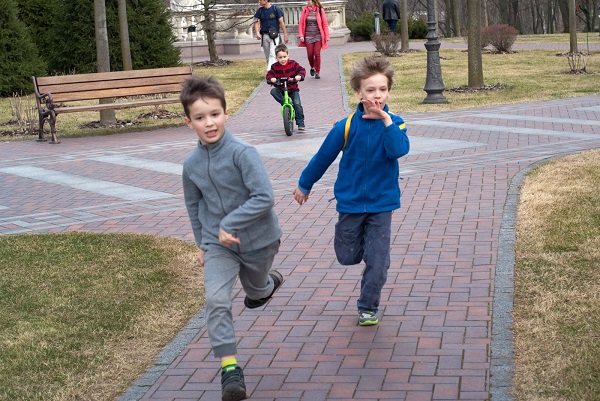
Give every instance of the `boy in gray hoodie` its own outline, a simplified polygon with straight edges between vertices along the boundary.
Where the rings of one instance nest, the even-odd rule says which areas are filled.
[[[185,123],[195,131],[199,139],[197,147],[184,161],[182,177],[184,197],[196,244],[199,248],[199,261],[204,270],[206,302],[207,329],[213,353],[221,362],[222,401],[236,401],[246,399],[246,390],[242,368],[236,364],[236,339],[233,325],[231,293],[238,276],[246,295],[244,305],[248,308],[256,308],[265,305],[284,281],[280,273],[271,269],[275,256],[278,252],[282,233],[274,209],[274,195],[268,175],[257,150],[252,146],[236,138],[224,127],[228,116],[224,89],[217,80],[209,76],[200,77],[194,76],[184,83],[180,97],[185,113]]]

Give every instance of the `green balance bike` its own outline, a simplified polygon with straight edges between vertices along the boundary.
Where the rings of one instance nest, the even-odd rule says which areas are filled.
[[[283,77],[281,78],[277,78],[277,81],[273,85],[283,88],[283,102],[281,108],[285,132],[287,136],[291,136],[293,134],[295,117],[295,112],[292,101],[289,95],[288,90],[288,82],[296,81],[294,77]]]

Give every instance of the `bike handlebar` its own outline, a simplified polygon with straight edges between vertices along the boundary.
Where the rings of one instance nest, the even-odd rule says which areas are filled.
[[[284,86],[284,83],[292,83],[296,82],[295,76],[291,77],[278,77],[276,78],[276,82],[271,82],[270,80],[266,81],[271,85],[280,86]]]

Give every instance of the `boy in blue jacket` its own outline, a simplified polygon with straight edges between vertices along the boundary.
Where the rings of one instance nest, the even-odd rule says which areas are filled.
[[[236,340],[233,323],[231,293],[238,276],[246,295],[244,305],[248,308],[256,308],[265,305],[284,281],[280,273],[271,269],[275,256],[278,252],[282,233],[274,209],[274,193],[268,176],[258,151],[250,145],[236,138],[224,125],[228,117],[224,89],[217,80],[209,76],[194,76],[185,82],[180,97],[185,113],[185,122],[196,134],[199,140],[195,149],[188,155],[183,164],[182,178],[184,198],[196,244],[199,248],[199,261],[204,270],[207,330],[214,355],[221,360],[222,401],[237,401],[246,399],[246,389],[242,368],[237,365],[236,354]]]
[[[389,112],[386,104],[393,81],[393,71],[388,60],[382,57],[372,56],[358,61],[352,68],[350,83],[360,101],[351,121],[346,141],[345,134],[346,118],[336,123],[301,175],[297,187],[292,191],[296,201],[301,205],[308,200],[312,187],[322,176],[337,157],[340,151],[344,152],[340,161],[334,191],[339,217],[335,227],[334,247],[337,259],[341,265],[352,265],[365,261],[365,267],[361,283],[361,292],[357,302],[358,312],[358,324],[362,326],[377,325],[379,320],[377,315],[382,289],[387,279],[387,273],[390,263],[390,244],[392,212],[400,207],[399,168],[398,159],[408,154],[410,146],[403,119]]]

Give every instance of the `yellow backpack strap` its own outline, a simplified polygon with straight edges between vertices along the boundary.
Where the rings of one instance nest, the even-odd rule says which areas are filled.
[[[342,148],[342,151],[344,151],[346,146],[349,134],[351,123],[354,113],[352,113],[347,119],[345,125],[344,140],[344,144]]]

